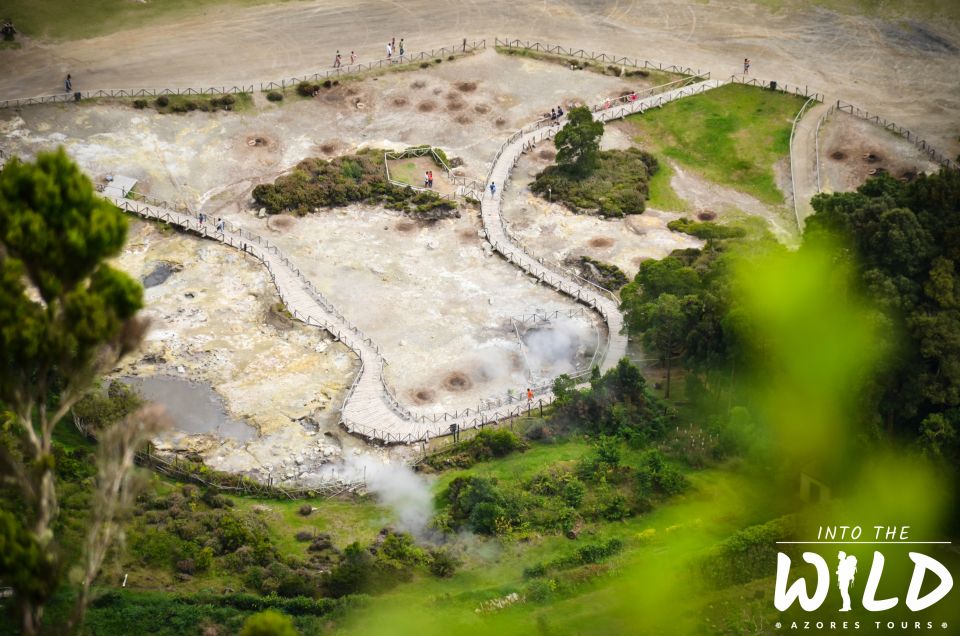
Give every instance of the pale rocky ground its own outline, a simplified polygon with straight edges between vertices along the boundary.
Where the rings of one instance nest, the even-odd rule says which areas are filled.
[[[839,112],[835,112],[824,120],[820,136],[820,159],[822,188],[827,192],[852,190],[862,185],[874,171],[883,170],[897,178],[911,178],[918,173],[935,171],[940,167],[930,160],[928,156],[905,139],[868,122]]]
[[[274,308],[280,299],[263,265],[228,247],[180,234],[150,223],[133,220],[126,248],[114,264],[141,281],[163,262],[174,271],[164,282],[146,289],[144,315],[151,320],[152,327],[142,348],[112,373],[111,377],[173,377],[211,387],[222,400],[229,416],[252,427],[254,435],[248,440],[204,434],[190,434],[175,428],[164,433],[157,442],[160,450],[189,450],[200,453],[213,468],[284,480],[289,470],[307,484],[318,465],[338,460],[345,448],[349,453],[365,445],[336,428],[340,402],[359,365],[354,355],[325,332],[288,319]],[[179,409],[195,406],[178,404]]]

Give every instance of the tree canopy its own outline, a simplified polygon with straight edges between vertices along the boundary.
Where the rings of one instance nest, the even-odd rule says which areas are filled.
[[[591,112],[587,107],[582,106],[571,109],[568,114],[568,123],[554,136],[554,142],[557,149],[557,164],[571,173],[582,175],[588,174],[596,167],[600,146],[600,140],[603,134],[604,126],[602,122],[594,120]]]
[[[40,630],[44,604],[58,586],[64,571],[53,525],[58,516],[53,430],[100,374],[140,342],[146,325],[135,317],[143,302],[140,283],[105,263],[123,247],[128,224],[120,210],[95,194],[92,185],[61,148],[56,152],[39,154],[34,164],[11,159],[0,172],[0,417],[0,479],[17,493],[17,515],[0,515],[0,546],[7,546],[0,562],[0,576],[15,587],[24,633],[31,634]],[[99,456],[95,507],[89,529],[77,620],[81,620],[87,591],[116,532],[115,519],[118,504],[129,500],[128,474],[133,460],[133,450],[150,428],[143,420],[104,432]]]

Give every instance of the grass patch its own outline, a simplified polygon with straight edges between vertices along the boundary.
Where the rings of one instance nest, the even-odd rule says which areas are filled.
[[[691,208],[690,204],[676,193],[671,184],[671,180],[674,174],[674,168],[667,162],[660,162],[658,170],[651,177],[648,184],[649,195],[648,202],[650,206],[658,210],[678,212],[688,212]]]
[[[713,239],[718,239],[741,238],[747,235],[747,230],[743,227],[723,225],[712,222],[691,221],[689,218],[684,217],[668,223],[668,228],[673,231],[685,233],[704,240]]]
[[[19,50],[22,46],[20,42],[13,40],[0,40],[0,50]]]
[[[412,185],[422,185],[423,178],[416,164],[410,160],[398,160],[390,162],[390,173],[392,178],[397,181]]]
[[[551,165],[538,175],[531,185],[531,191],[562,203],[575,213],[590,213],[616,217],[644,212],[650,176],[658,171],[658,162],[654,156],[638,148],[602,151],[598,155],[598,167],[585,177],[573,176],[558,165]]]
[[[754,196],[765,203],[779,205],[784,204],[784,194],[777,188],[773,166],[789,154],[789,139],[793,119],[806,100],[798,96],[741,85],[732,84],[668,104],[661,109],[627,118],[638,131],[638,140],[653,152],[664,155],[720,184],[730,186]]]
[[[496,46],[495,51],[500,54],[537,60],[561,65],[574,70],[585,70],[603,75],[630,78],[641,78],[649,81],[654,85],[661,85],[687,76],[653,69],[636,68],[605,63],[601,61],[583,59],[578,57],[502,46]]]
[[[389,522],[389,514],[371,500],[349,501],[321,498],[309,500],[278,500],[231,496],[235,509],[239,511],[254,513],[266,523],[273,544],[281,555],[304,558],[307,554],[308,543],[296,541],[295,535],[301,531],[329,534],[334,544],[338,546],[346,546],[355,541],[365,544],[371,543],[385,523]],[[315,508],[309,516],[300,515],[299,510],[305,503]]]
[[[154,98],[140,98],[128,100],[135,109],[143,109],[150,108],[161,114],[169,114],[174,113],[181,114],[196,111],[206,112],[223,111],[245,112],[253,108],[252,94],[247,93],[219,95],[164,95]]]

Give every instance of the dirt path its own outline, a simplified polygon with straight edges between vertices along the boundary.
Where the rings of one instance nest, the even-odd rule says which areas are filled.
[[[363,61],[382,57],[387,39],[404,36],[409,51],[458,42],[464,37],[514,36],[587,47],[709,69],[720,77],[737,71],[744,57],[751,57],[755,76],[824,89],[912,128],[951,155],[960,152],[960,120],[954,115],[960,105],[960,85],[954,72],[960,60],[960,27],[954,23],[917,24],[840,15],[821,9],[771,13],[767,8],[726,0],[697,3],[648,0],[550,3],[480,2],[444,3],[410,0],[398,4],[369,1],[323,0],[244,9],[218,8],[179,23],[140,28],[106,37],[55,44],[27,42],[21,50],[0,50],[0,65],[7,71],[0,78],[0,97],[48,94],[60,90],[63,75],[73,73],[76,88],[218,84],[258,81],[316,71],[331,65],[334,52],[355,50]]]

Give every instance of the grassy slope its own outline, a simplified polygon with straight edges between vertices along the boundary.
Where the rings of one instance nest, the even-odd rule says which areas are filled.
[[[685,559],[750,522],[749,506],[743,506],[740,497],[746,486],[746,477],[729,470],[713,469],[690,475],[693,491],[664,504],[649,514],[588,528],[576,543],[560,536],[535,537],[523,542],[499,542],[478,540],[464,567],[450,580],[420,579],[374,600],[370,608],[348,617],[345,633],[368,634],[418,633],[425,634],[633,633],[641,613],[667,611],[660,599],[677,581],[656,581],[657,573],[670,567],[676,559]],[[525,584],[522,573],[524,567],[570,553],[585,542],[618,537],[626,544],[624,553],[601,565],[579,568],[565,584],[569,589],[541,604],[529,601],[499,612],[479,615],[474,611],[483,601],[522,591]],[[472,468],[472,472],[510,477],[533,474],[548,461],[574,459],[588,448],[579,441],[550,447],[537,447],[522,455]],[[651,528],[656,532],[654,540],[645,543],[638,534]],[[642,584],[645,591],[638,596],[624,595]]]
[[[718,183],[731,186],[748,193],[769,204],[784,204],[784,195],[776,185],[773,168],[775,163],[789,154],[789,139],[793,119],[805,100],[801,98],[742,85],[727,85],[700,95],[669,104],[662,109],[629,118],[638,132],[638,140],[655,155],[668,157]],[[661,185],[661,198],[670,198]]]
[[[261,4],[278,4],[285,0],[160,0],[145,2],[125,0],[4,0],[1,18],[11,18],[18,30],[26,35],[58,40],[82,39],[115,32],[134,27],[204,14],[207,8],[234,7],[243,7]]]

